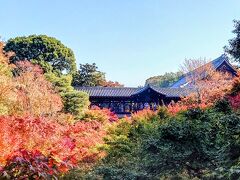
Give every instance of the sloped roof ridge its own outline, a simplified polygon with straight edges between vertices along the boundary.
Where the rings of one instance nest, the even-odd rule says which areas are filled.
[[[193,70],[182,75],[176,82],[172,84],[171,88],[179,88],[177,87],[173,87],[177,84],[183,79],[187,77],[186,76],[195,72],[200,68],[201,68],[210,64],[212,64],[214,69],[215,69],[215,70],[221,66],[223,62],[226,62],[230,67],[234,69],[234,67],[230,64],[228,56],[225,53],[223,54],[217,58],[209,62],[208,63],[201,66]]]

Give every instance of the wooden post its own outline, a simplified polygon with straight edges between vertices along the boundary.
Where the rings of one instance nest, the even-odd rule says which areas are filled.
[[[132,101],[130,101],[130,112],[132,112]]]

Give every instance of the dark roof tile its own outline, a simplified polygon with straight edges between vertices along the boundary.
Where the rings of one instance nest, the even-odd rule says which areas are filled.
[[[139,89],[137,88],[119,87],[120,88],[112,87],[76,87],[74,88],[80,91],[83,91],[88,93],[90,97],[129,97],[135,92]]]
[[[76,87],[74,88],[80,91],[83,91],[88,93],[90,97],[130,97],[140,93],[150,88],[155,91],[167,97],[177,97],[186,96],[194,91],[193,89],[187,88],[163,88],[151,86],[147,85],[149,86],[147,86],[140,88],[136,88],[122,87],[118,88],[112,87]]]

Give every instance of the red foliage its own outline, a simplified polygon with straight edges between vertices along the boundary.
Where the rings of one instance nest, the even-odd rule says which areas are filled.
[[[44,156],[41,152],[37,151],[33,151],[31,152],[21,149],[8,157],[6,165],[1,169],[0,173],[1,177],[4,177],[8,179],[56,179],[58,174],[60,173],[60,169],[56,166],[53,164],[56,164],[52,162],[56,161],[50,157],[48,157]]]
[[[47,157],[51,157],[54,161],[52,162],[61,172],[65,171],[70,167],[76,165],[76,163],[84,161],[92,162],[101,155],[97,150],[93,151],[92,150],[96,145],[102,143],[102,139],[105,134],[104,126],[99,122],[96,121],[86,122],[79,121],[73,125],[62,125],[58,123],[54,120],[49,120],[45,118],[36,118],[28,117],[24,118],[8,117],[0,117],[0,127],[1,125],[0,134],[0,163],[3,167],[11,156],[20,149],[24,149],[30,152],[37,150]]]
[[[229,96],[228,99],[229,100],[231,105],[233,109],[238,110],[240,110],[240,91],[237,95],[233,96]]]
[[[179,102],[175,103],[170,103],[169,107],[168,105],[168,110],[171,114],[175,114],[179,112],[179,111],[183,111],[194,108],[199,108],[204,109],[213,105],[217,100],[221,99],[226,96],[226,95],[230,90],[232,86],[233,80],[232,82],[232,77],[228,74],[217,72],[216,73],[215,71],[211,73],[211,76],[205,79],[195,80],[196,88],[196,92],[193,93],[183,98]]]
[[[233,109],[238,110],[240,110],[240,70],[238,73],[238,76],[234,78],[232,85],[231,94],[227,97],[230,102],[231,105]]]
[[[77,161],[81,162],[93,162],[101,156],[102,156],[101,152],[100,152],[96,149],[94,149],[96,145],[104,143],[103,142],[103,137],[105,136],[106,132],[103,125],[99,122],[95,120],[87,122],[81,121],[79,121],[71,127],[70,125],[68,131],[66,131],[66,137],[68,138],[67,143],[72,149],[71,153],[72,155],[71,157],[73,161],[79,160]]]
[[[103,154],[96,149],[96,145],[103,143],[103,136],[105,136],[105,125],[111,121],[117,121],[116,115],[106,109],[102,110],[92,110],[102,115],[108,119],[103,123],[96,120],[87,121],[78,121],[74,125],[60,120],[59,112],[62,108],[62,101],[59,95],[54,89],[53,85],[45,79],[44,75],[40,67],[34,65],[27,61],[17,62],[15,69],[15,76],[4,76],[5,80],[1,83],[0,94],[0,108],[6,116],[0,116],[0,167],[3,167],[0,175],[9,175],[8,178],[14,179],[48,179],[53,178],[56,174],[64,172],[78,163],[85,162],[92,163]],[[0,74],[5,74],[0,67]],[[62,118],[67,120],[65,113]],[[0,63],[2,63],[1,58],[0,52]]]
[[[235,95],[240,92],[240,70],[238,73],[238,76],[234,78],[232,86],[231,93],[233,95]]]
[[[179,113],[177,112],[185,111],[189,109],[195,108],[199,108],[204,109],[214,104],[211,102],[204,102],[198,103],[196,98],[195,98],[190,95],[190,96],[184,98],[180,101],[176,103],[174,102],[173,102],[168,105],[168,112],[173,115]]]

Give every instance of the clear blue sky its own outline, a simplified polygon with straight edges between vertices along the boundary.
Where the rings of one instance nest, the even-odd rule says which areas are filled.
[[[0,9],[0,15],[1,23],[0,34],[4,40],[13,37],[34,34],[44,34],[55,37],[60,40],[74,51],[78,63],[89,63],[96,62],[100,70],[106,72],[106,77],[110,80],[115,80],[125,84],[125,86],[134,86],[143,85],[146,78],[172,71],[177,71],[180,63],[186,58],[197,58],[202,57],[214,59],[223,53],[223,47],[233,35],[231,32],[233,29],[232,19],[240,19],[240,0],[0,0],[1,4]]]

